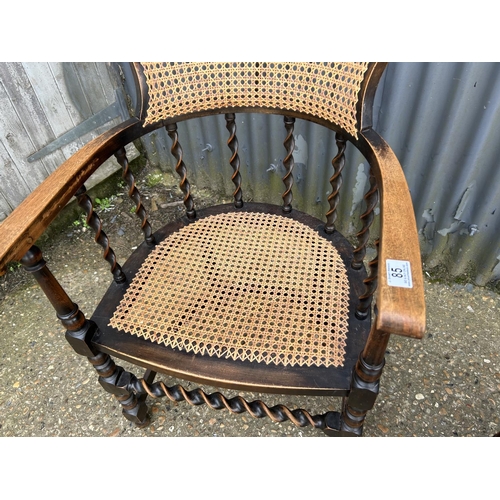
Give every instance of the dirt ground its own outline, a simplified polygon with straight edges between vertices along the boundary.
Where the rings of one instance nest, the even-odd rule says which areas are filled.
[[[289,423],[276,424],[267,419],[252,419],[248,414],[232,415],[225,410],[215,411],[205,406],[195,407],[162,399],[152,404],[152,424],[144,429],[138,429],[122,417],[119,404],[99,386],[95,372],[86,359],[75,354],[64,339],[64,331],[45,297],[33,280],[22,270],[14,266],[0,282],[0,436],[297,436],[316,437],[324,434],[310,428],[299,429]],[[467,284],[454,284],[431,281],[425,271],[428,325],[426,337],[421,341],[392,336],[387,355],[387,361],[376,406],[367,419],[364,436],[491,436],[500,430],[500,296],[493,291]],[[97,303],[97,297],[107,289],[111,278],[108,265],[101,257],[102,249],[95,244],[89,229],[75,207],[69,207],[50,233],[40,244],[49,266],[68,293],[86,315],[90,316]],[[104,227],[120,263],[143,240],[130,200],[124,194],[112,195],[108,188],[102,188],[97,205],[101,210]],[[156,229],[179,215],[183,209],[182,198],[175,177],[146,168],[145,182],[139,186],[150,213],[151,225]],[[290,396],[279,399],[274,395],[244,394],[248,399],[262,399],[271,405],[279,402],[291,407],[299,406],[317,412],[337,408],[335,401],[325,401],[316,397]],[[208,191],[197,192],[200,206],[227,201]],[[121,363],[139,376],[136,369]],[[178,382],[168,378],[167,385]]]

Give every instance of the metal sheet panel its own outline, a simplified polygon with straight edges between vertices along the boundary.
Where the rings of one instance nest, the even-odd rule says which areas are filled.
[[[500,181],[500,170],[497,165],[500,149],[500,63],[390,63],[378,90],[375,105],[375,128],[389,143],[402,163],[413,199],[417,223],[421,236],[421,249],[427,266],[432,267],[442,264],[454,275],[468,274],[480,285],[500,278]],[[285,131],[280,117],[265,115],[239,115],[237,119],[239,148],[243,181],[252,180],[258,188],[245,196],[258,201],[265,198],[279,202],[283,169]],[[295,128],[295,207],[319,217],[328,209],[329,178],[332,172],[330,162],[336,151],[333,134],[312,123],[298,121]],[[231,191],[229,156],[224,118],[220,116],[179,124],[179,138],[185,152],[184,159],[193,183],[200,186],[205,183],[211,188],[229,195]],[[367,190],[368,168],[366,160],[354,148],[349,147],[339,208],[344,222],[339,228],[345,233],[353,235],[357,226],[355,220],[362,206],[362,195]],[[172,170],[175,164],[169,154],[170,141],[165,132],[161,131],[144,141],[146,151],[155,165]]]
[[[398,156],[403,166],[412,195],[418,225],[421,235],[421,245],[426,264],[431,268],[442,263],[454,275],[470,274],[480,286],[500,278],[500,222],[498,210],[500,202],[500,170],[497,165],[500,149],[500,63],[400,63],[388,65],[377,129],[387,140]]]

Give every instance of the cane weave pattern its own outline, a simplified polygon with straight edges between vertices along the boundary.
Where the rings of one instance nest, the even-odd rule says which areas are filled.
[[[144,62],[142,63],[149,91],[149,102],[145,124],[190,113],[236,107],[250,107],[280,109],[305,113],[338,125],[353,136],[357,138],[357,127],[356,110],[358,95],[368,63],[335,62],[315,63],[270,62],[252,63],[237,62],[190,63]]]
[[[180,350],[219,357],[285,365],[330,366],[343,366],[348,325],[349,287],[347,273],[338,251],[315,231],[296,221],[282,216],[248,212],[234,212],[207,217],[180,229],[167,238],[152,251],[136,275],[110,321],[112,327]]]

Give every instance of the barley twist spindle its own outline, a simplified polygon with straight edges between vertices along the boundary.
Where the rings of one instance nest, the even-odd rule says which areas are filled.
[[[234,204],[236,208],[241,208],[243,205],[241,187],[240,162],[238,152],[238,141],[236,135],[235,113],[228,113],[225,115],[226,123],[226,127],[230,134],[227,142],[232,154],[230,161],[230,163],[233,169],[233,174],[231,179],[235,186],[235,189],[233,193],[234,199]]]
[[[335,231],[335,226],[334,224],[337,218],[337,208],[339,201],[339,192],[342,185],[342,171],[345,165],[345,158],[346,140],[340,133],[336,133],[335,139],[338,150],[337,154],[332,161],[334,172],[330,180],[332,190],[328,198],[330,209],[326,214],[327,222],[325,226],[325,231],[327,234],[331,234]]]
[[[176,158],[177,162],[175,169],[178,174],[181,178],[180,187],[184,195],[184,204],[186,208],[186,214],[189,219],[194,220],[196,217],[196,212],[194,208],[194,203],[191,195],[190,184],[187,178],[187,170],[183,160],[183,152],[178,140],[177,126],[176,122],[171,124],[167,125],[167,132],[172,141],[171,151],[172,155]]]
[[[357,233],[358,243],[358,247],[353,252],[353,256],[352,267],[355,269],[361,269],[363,265],[363,260],[366,253],[366,246],[368,242],[370,233],[370,226],[372,225],[374,217],[374,210],[378,202],[378,191],[377,182],[371,170],[369,179],[370,185],[369,191],[365,194],[364,198],[366,205],[366,210],[360,217],[362,224],[362,229]]]
[[[128,389],[138,395],[146,394],[156,399],[164,397],[176,402],[185,400],[188,404],[195,406],[206,404],[213,409],[219,410],[225,408],[235,414],[247,412],[254,418],[268,417],[275,422],[281,422],[289,420],[298,427],[305,427],[309,425],[315,428],[324,429],[328,426],[325,422],[331,412],[321,415],[312,415],[304,409],[289,410],[285,405],[276,405],[270,408],[266,404],[259,400],[248,402],[239,395],[228,400],[220,391],[207,395],[204,391],[198,388],[188,391],[180,385],[168,387],[161,381],[150,384],[145,380],[133,378]]]
[[[135,214],[141,219],[141,229],[144,235],[144,239],[149,246],[153,246],[155,243],[154,235],[153,237],[151,226],[147,218],[147,214],[143,204],[142,203],[141,195],[138,189],[137,189],[134,177],[131,171],[126,153],[125,148],[121,148],[114,154],[123,171],[122,178],[126,181],[128,186],[129,186],[128,195],[132,201],[136,204]]]
[[[83,185],[75,194],[79,206],[83,208],[86,214],[86,223],[94,230],[95,236],[95,240],[104,250],[103,257],[110,265],[111,271],[114,277],[115,282],[122,283],[126,281],[126,277],[117,261],[116,256],[110,245],[109,239],[106,234],[102,229],[102,223],[100,219],[93,209],[93,205],[92,201],[86,192],[86,187]]]
[[[283,200],[283,211],[286,213],[290,213],[292,209],[292,201],[293,197],[292,193],[293,179],[292,171],[294,166],[293,152],[295,147],[295,143],[293,134],[295,118],[286,116],[284,118],[285,127],[287,131],[287,136],[283,144],[287,152],[286,156],[283,161],[286,171],[283,181],[285,185],[285,191],[282,196]]]
[[[378,281],[378,256],[379,240],[377,239],[375,243],[376,251],[376,256],[369,263],[370,272],[368,278],[364,279],[365,291],[359,298],[360,302],[356,310],[356,316],[360,319],[365,319],[368,315],[372,300],[373,295],[376,290]]]

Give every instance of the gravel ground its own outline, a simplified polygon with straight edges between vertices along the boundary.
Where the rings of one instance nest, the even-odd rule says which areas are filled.
[[[138,429],[122,417],[120,407],[113,397],[102,390],[93,369],[87,361],[74,353],[64,339],[64,333],[45,297],[36,284],[19,269],[9,273],[0,282],[0,436],[295,436],[316,437],[324,434],[310,428],[299,429],[289,423],[275,424],[268,419],[253,419],[248,414],[233,415],[225,410],[215,411],[205,406],[192,407],[185,403],[176,404],[163,399],[151,405],[152,424],[144,429]],[[426,337],[420,341],[392,336],[378,402],[367,418],[364,436],[491,436],[500,431],[500,296],[489,290],[472,286],[431,282],[425,275],[428,325]],[[42,248],[50,268],[85,314],[89,316],[96,305],[91,288],[103,293],[109,283],[109,273],[97,247],[78,218],[61,228]],[[138,241],[137,231],[131,231],[133,220],[128,202],[119,197],[112,200],[104,215],[105,229],[120,260]],[[171,178],[163,176],[160,186],[166,189],[143,186],[146,203],[152,210],[153,225],[171,219],[180,211],[180,198]],[[282,403],[292,407],[299,406],[317,412],[338,408],[336,401],[312,397],[245,394],[250,399],[261,398],[269,404]],[[214,201],[212,193],[203,193],[204,204]],[[139,375],[136,369],[120,363]],[[167,378],[168,385],[178,382]]]

